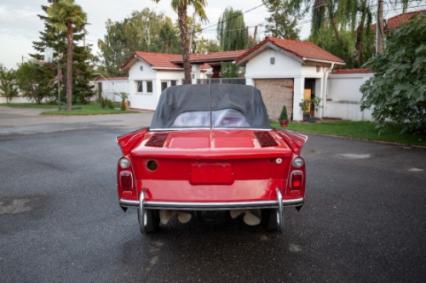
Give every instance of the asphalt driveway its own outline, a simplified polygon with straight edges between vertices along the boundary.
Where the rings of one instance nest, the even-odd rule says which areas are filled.
[[[312,136],[304,150],[308,166],[308,185],[306,206],[299,212],[289,208],[286,212],[287,230],[282,234],[266,233],[263,229],[248,227],[239,222],[231,223],[222,214],[206,216],[203,221],[193,221],[186,225],[174,223],[162,228],[160,233],[143,237],[138,233],[136,211],[131,210],[125,214],[118,208],[115,187],[115,165],[120,152],[115,143],[115,136],[148,123],[149,115],[144,113],[125,118],[120,115],[105,116],[94,122],[91,117],[85,117],[70,124],[42,120],[38,125],[33,117],[31,126],[24,124],[0,124],[0,282],[249,282],[426,282],[426,173],[426,150],[316,136]],[[3,112],[2,119],[9,116]]]

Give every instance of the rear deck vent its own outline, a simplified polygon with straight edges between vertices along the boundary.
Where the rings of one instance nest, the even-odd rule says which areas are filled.
[[[158,134],[153,134],[146,144],[146,146],[153,147],[163,147],[163,146],[168,135],[167,133],[156,133]]]
[[[262,148],[263,147],[267,147],[276,146],[278,145],[274,139],[269,133],[270,132],[262,131],[254,132],[254,133]]]

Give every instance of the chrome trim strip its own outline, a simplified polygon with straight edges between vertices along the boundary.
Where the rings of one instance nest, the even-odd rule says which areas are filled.
[[[143,233],[145,232],[145,200],[145,195],[144,191],[141,191],[139,199],[139,206],[138,215],[140,232]]]
[[[277,217],[278,225],[278,229],[280,232],[284,230],[284,212],[283,205],[282,196],[281,192],[279,188],[276,188],[277,200],[278,205],[278,209],[277,213],[278,213]]]
[[[279,201],[271,200],[269,201],[227,202],[174,202],[152,201],[144,201],[144,208],[155,209],[184,210],[224,210],[243,209],[266,208],[279,208]],[[282,202],[283,206],[296,206],[303,205],[304,201],[303,197],[298,199],[283,200]],[[139,206],[140,202],[135,200],[128,200],[120,199],[120,205],[126,207]]]
[[[159,131],[170,131],[187,130],[191,131],[192,130],[204,130],[208,131],[213,130],[247,130],[266,131],[270,131],[274,129],[270,128],[268,129],[266,128],[229,128],[215,127],[211,128],[205,127],[192,127],[194,128],[189,127],[187,128],[153,128],[148,131],[152,131],[150,132]]]

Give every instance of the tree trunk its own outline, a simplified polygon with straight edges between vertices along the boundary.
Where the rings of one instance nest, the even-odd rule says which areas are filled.
[[[364,27],[367,14],[368,10],[366,1],[363,1],[361,5],[361,19],[356,31],[356,41],[355,45],[356,49],[356,57],[357,63],[360,67],[363,63],[364,59]],[[369,28],[371,27],[366,27]]]
[[[376,31],[376,54],[378,54],[383,53],[384,47],[384,32],[383,13],[383,0],[378,0],[377,5],[377,12]]]
[[[66,110],[71,112],[72,108],[72,92],[73,66],[73,25],[71,21],[70,20],[67,24],[67,53],[66,74]]]
[[[183,84],[191,84],[191,65],[189,61],[189,53],[190,55],[189,48],[188,32],[187,19],[187,6],[185,5],[180,5],[178,8],[178,18],[180,33],[181,41],[181,45],[183,61],[184,73],[184,77]]]

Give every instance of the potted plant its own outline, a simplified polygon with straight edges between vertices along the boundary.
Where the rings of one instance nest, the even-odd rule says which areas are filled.
[[[284,105],[281,112],[279,119],[279,122],[281,127],[288,127],[289,120],[288,119],[287,109],[285,105]]]
[[[311,104],[311,100],[306,99],[302,99],[302,100],[299,104],[300,107],[303,113],[303,121],[309,121],[311,116],[310,111]]]
[[[128,108],[128,94],[125,92],[120,92],[119,94],[121,99],[121,102],[120,107],[121,111],[126,111]]]
[[[310,112],[312,113],[317,113],[321,100],[319,97],[314,97],[312,100],[312,105],[313,111]],[[311,115],[310,116],[309,121],[312,122],[316,122],[317,118],[316,118]]]

